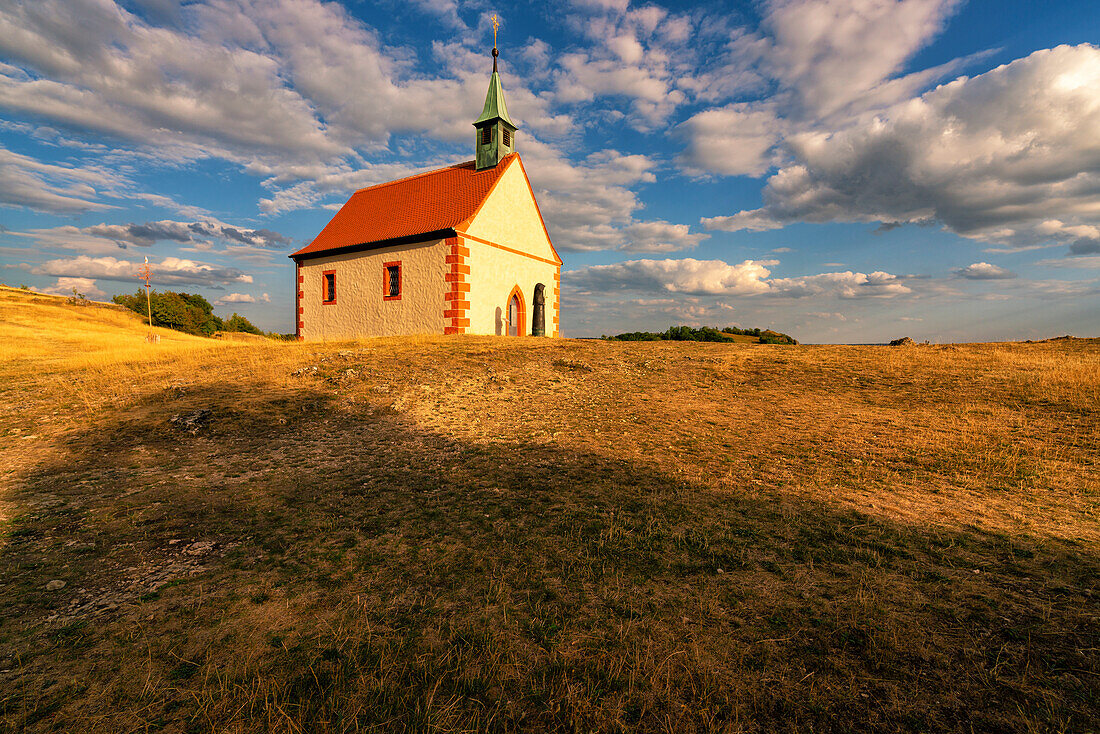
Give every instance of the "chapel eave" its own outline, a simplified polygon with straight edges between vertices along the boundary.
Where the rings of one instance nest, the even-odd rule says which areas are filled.
[[[298,263],[308,260],[322,258],[349,253],[424,242],[429,242],[456,236],[456,229],[452,227],[423,233],[368,242],[358,243],[309,252],[294,252],[287,257]]]

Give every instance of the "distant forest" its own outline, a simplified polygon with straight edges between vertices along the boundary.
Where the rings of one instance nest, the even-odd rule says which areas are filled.
[[[246,318],[235,313],[229,319],[222,319],[213,313],[213,307],[202,295],[154,290],[150,295],[153,325],[169,328],[195,335],[212,336],[217,332],[242,332],[254,334],[262,334],[261,330],[249,322]],[[121,305],[147,318],[146,294],[140,291],[132,295],[118,295],[113,297],[113,302]]]
[[[720,329],[713,327],[694,328],[682,325],[670,327],[667,331],[658,333],[648,332],[633,332],[610,336],[603,335],[603,339],[613,341],[658,341],[663,340],[676,341],[721,342],[743,341],[734,338],[734,336],[743,336],[756,337],[761,344],[779,344],[798,345],[797,340],[787,334],[756,328],[745,329],[731,326]]]

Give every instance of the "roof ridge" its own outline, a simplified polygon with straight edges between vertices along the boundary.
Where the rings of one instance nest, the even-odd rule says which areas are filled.
[[[473,164],[476,164],[476,160],[469,160],[463,162],[407,176],[402,178],[365,187],[355,190],[355,193],[374,189],[378,189],[395,184],[402,183],[417,178],[456,168],[459,168]]]

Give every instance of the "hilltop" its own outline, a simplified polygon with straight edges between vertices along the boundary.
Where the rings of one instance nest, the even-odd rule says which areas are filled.
[[[160,344],[145,344],[146,327],[131,313],[2,290],[0,311],[0,723],[14,731],[471,731],[1085,731],[1100,727],[1098,643],[1100,639],[1100,343],[1085,340],[896,348],[436,337],[320,344],[220,341],[163,331]]]

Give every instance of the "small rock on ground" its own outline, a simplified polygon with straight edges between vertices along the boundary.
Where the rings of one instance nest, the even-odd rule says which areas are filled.
[[[207,409],[200,409],[190,413],[174,415],[170,420],[173,425],[179,429],[194,435],[209,422],[212,412]]]

